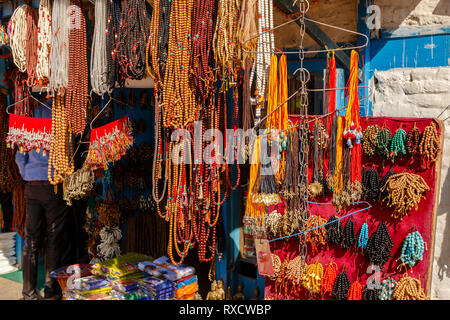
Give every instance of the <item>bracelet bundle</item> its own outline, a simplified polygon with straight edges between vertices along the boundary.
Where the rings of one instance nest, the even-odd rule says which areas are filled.
[[[382,200],[387,202],[388,206],[394,207],[393,217],[401,219],[408,214],[409,211],[414,208],[417,210],[419,203],[426,192],[430,190],[430,188],[422,177],[416,174],[405,172],[390,176],[386,183],[382,188],[382,191],[386,191],[388,195]]]
[[[65,183],[64,195],[64,199],[70,207],[72,204],[72,198],[77,200],[87,196],[94,188],[95,180],[95,176],[92,170],[85,168],[81,168],[66,178]]]

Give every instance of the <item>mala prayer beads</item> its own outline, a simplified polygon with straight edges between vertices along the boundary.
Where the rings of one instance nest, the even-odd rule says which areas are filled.
[[[380,300],[381,289],[370,289],[366,287],[363,294],[363,299],[366,300]]]
[[[326,230],[324,226],[327,222],[326,219],[319,216],[312,215],[307,221],[306,230],[314,229],[306,233],[306,241],[310,243],[312,250],[313,254],[318,252],[318,247],[326,244]]]
[[[386,184],[386,183],[390,177],[396,174],[398,174],[390,169],[381,180],[380,185],[380,193],[382,198],[386,197],[389,194],[385,191],[382,190],[384,190],[383,188]]]
[[[298,292],[300,288],[301,282],[305,272],[306,267],[306,263],[302,256],[300,255],[295,258],[291,260],[287,268],[286,277],[286,281],[290,283],[292,285],[291,290],[291,294],[293,290],[294,291]]]
[[[365,170],[363,172],[362,180],[363,188],[363,198],[369,201],[371,200],[376,201],[379,199],[379,196],[381,184],[380,177],[378,173],[374,168],[369,168],[371,169]]]
[[[390,156],[392,160],[392,161],[399,156],[404,155],[406,155],[407,152],[406,147],[406,141],[407,135],[406,131],[402,128],[399,128],[396,132],[392,138],[390,150]]]
[[[281,265],[280,270],[277,277],[275,281],[275,293],[276,291],[279,295],[281,292],[281,291],[285,284],[286,276],[290,260],[288,256],[286,256],[286,257]]]
[[[425,244],[423,239],[420,233],[416,229],[416,231],[409,233],[405,239],[403,245],[401,254],[400,259],[402,263],[399,267],[403,265],[404,266],[410,265],[408,266],[412,268],[417,262],[423,260],[423,255],[425,248]]]
[[[275,280],[278,276],[280,272],[281,268],[281,260],[278,255],[272,253],[271,255],[272,261],[272,265],[274,273],[273,276],[270,277],[271,280]]]
[[[385,128],[381,129],[376,138],[376,152],[381,156],[387,158],[389,157],[390,152],[389,148],[392,138],[390,130],[388,128]]]
[[[56,185],[59,183],[64,181],[65,177],[72,174],[74,170],[73,163],[70,162],[68,155],[70,150],[72,150],[72,133],[71,128],[67,126],[66,112],[65,107],[64,97],[56,94],[53,99],[52,116],[51,145],[49,156],[48,169],[48,179],[52,185]]]
[[[353,246],[356,241],[355,229],[354,226],[353,219],[349,218],[343,230],[343,234],[342,245],[347,251],[351,246]]]
[[[321,294],[323,298],[326,294],[331,294],[333,289],[333,286],[336,280],[337,276],[337,265],[335,262],[331,262],[329,263],[328,263],[325,269],[324,274],[322,278],[321,289]]]
[[[337,277],[333,287],[332,296],[337,300],[347,300],[348,293],[350,288],[350,281],[345,271],[342,271]]]
[[[421,169],[425,170],[431,167],[431,166],[437,159],[441,150],[440,141],[437,131],[435,122],[431,122],[430,126],[427,126],[422,134],[421,140],[419,146],[419,153],[421,156]]]
[[[333,215],[328,221],[326,226],[325,226],[327,230],[327,242],[330,244],[334,244],[339,245],[342,241],[342,228],[340,222],[340,221],[337,216]]]
[[[348,300],[362,300],[363,292],[363,287],[361,283],[360,284],[359,279],[356,279],[351,285],[349,290],[348,293]]]
[[[362,145],[363,150],[365,155],[369,156],[373,156],[375,154],[376,146],[376,142],[377,136],[379,133],[381,129],[378,125],[369,125],[364,132],[363,136]]]
[[[365,254],[367,261],[381,267],[392,257],[391,251],[393,247],[393,242],[385,224],[383,220],[378,226],[376,231],[371,235],[367,243],[365,250]]]
[[[322,265],[317,259],[314,263],[307,266],[306,267],[305,272],[302,283],[303,283],[303,287],[313,294],[317,294],[321,292],[321,281],[324,274],[324,270]]]
[[[393,294],[394,288],[397,283],[397,281],[396,281],[390,277],[387,278],[382,281],[382,286],[380,294],[380,300],[392,300],[393,298]]]
[[[396,300],[424,300],[428,299],[421,285],[420,280],[413,278],[409,276],[405,273],[395,286],[392,297]]]
[[[415,156],[419,154],[419,144],[421,139],[421,135],[420,130],[416,127],[415,123],[414,126],[408,133],[406,140],[406,145],[408,153],[414,158]]]
[[[389,194],[382,200],[387,202],[388,206],[392,207],[396,210],[391,214],[395,218],[399,218],[401,219],[408,214],[411,209],[418,209],[418,205],[425,192],[429,191],[430,189],[424,179],[419,175],[406,172],[398,174],[396,174],[390,177],[389,178],[381,191],[385,191]]]
[[[368,226],[366,222],[365,221],[361,228],[358,240],[358,248],[362,248],[365,249],[367,245],[368,241]]]

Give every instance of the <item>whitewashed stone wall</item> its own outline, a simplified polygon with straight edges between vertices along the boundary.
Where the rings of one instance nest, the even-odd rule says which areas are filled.
[[[381,28],[395,28],[401,26],[418,26],[441,25],[450,25],[450,0],[400,0],[396,1],[388,0],[373,0],[372,3],[379,6],[381,10]]]
[[[373,112],[374,116],[411,117],[437,117],[450,103],[450,67],[436,68],[393,69],[386,71],[374,71],[375,86]],[[438,206],[433,269],[431,295],[431,299],[450,299],[450,174],[449,170],[450,160],[450,119],[445,120],[445,138],[442,163],[440,187],[440,198]],[[439,117],[443,120],[450,116],[450,108]]]

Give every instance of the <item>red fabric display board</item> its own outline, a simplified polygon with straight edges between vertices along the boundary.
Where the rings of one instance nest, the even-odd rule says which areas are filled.
[[[423,178],[430,188],[420,202],[417,210],[412,210],[401,220],[390,217],[393,209],[380,202],[369,202],[372,208],[357,213],[340,221],[343,229],[349,218],[353,218],[357,240],[355,245],[346,252],[340,245],[328,244],[320,248],[318,254],[313,255],[309,243],[306,264],[312,264],[318,259],[325,269],[328,262],[336,262],[338,275],[344,267],[351,284],[359,277],[360,283],[365,286],[369,277],[375,275],[373,270],[367,271],[369,265],[361,248],[357,249],[357,245],[359,234],[362,224],[366,222],[369,228],[369,238],[381,222],[384,220],[394,244],[392,251],[392,256],[387,262],[381,272],[381,281],[390,276],[398,282],[404,273],[405,268],[397,269],[401,262],[399,259],[403,245],[404,240],[414,225],[418,229],[426,244],[423,260],[417,262],[413,268],[408,270],[408,275],[420,280],[426,294],[430,294],[430,280],[433,257],[436,198],[435,190],[439,187],[436,167],[436,163],[424,171],[416,171],[416,165],[410,163],[411,157],[408,153],[402,159],[398,159],[393,163],[390,159],[384,160],[377,156],[369,157],[363,156],[362,165],[367,168],[374,166],[382,178],[389,170],[399,173],[405,171],[417,174]],[[389,128],[392,136],[403,123],[403,129],[407,132],[416,124],[421,133],[435,119],[413,118],[360,117],[363,132],[370,124],[375,124]],[[282,262],[287,255],[291,260],[300,255],[298,235],[287,239],[278,240],[270,243],[271,252],[278,255]],[[309,205],[311,215],[319,215],[327,220],[334,215],[340,217],[368,206],[364,203],[349,207],[347,210],[337,213],[333,205],[323,205],[313,204]],[[265,298],[274,299],[322,299],[320,294],[312,297],[307,290],[302,287],[299,294],[285,296],[276,294],[274,288],[274,282],[266,277]],[[310,201],[323,203],[332,201],[329,190],[326,198],[318,198]],[[439,137],[443,136],[439,124],[435,121]],[[299,119],[294,116],[290,116],[290,120],[294,123]],[[332,299],[329,294],[323,299]],[[419,164],[418,158],[415,163]],[[436,161],[439,166],[440,161]]]

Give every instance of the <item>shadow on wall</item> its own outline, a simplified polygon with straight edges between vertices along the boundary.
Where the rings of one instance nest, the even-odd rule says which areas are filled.
[[[445,15],[450,16],[450,2],[447,0],[440,0],[440,1],[437,6],[433,12],[433,14],[438,15]]]
[[[423,0],[396,1],[386,0],[377,0],[372,4],[380,6],[381,12],[381,29],[395,29],[399,27],[409,16]],[[448,0],[442,0],[443,2]]]
[[[450,248],[450,212],[447,212],[447,214],[441,247],[441,253],[437,261],[438,268],[439,268],[437,273],[439,278],[441,281],[445,278],[450,278],[450,255],[447,250]],[[440,215],[445,212],[450,206],[450,198],[442,191],[437,215]],[[450,190],[450,170],[448,169],[441,191]],[[443,178],[441,175],[441,179]]]

